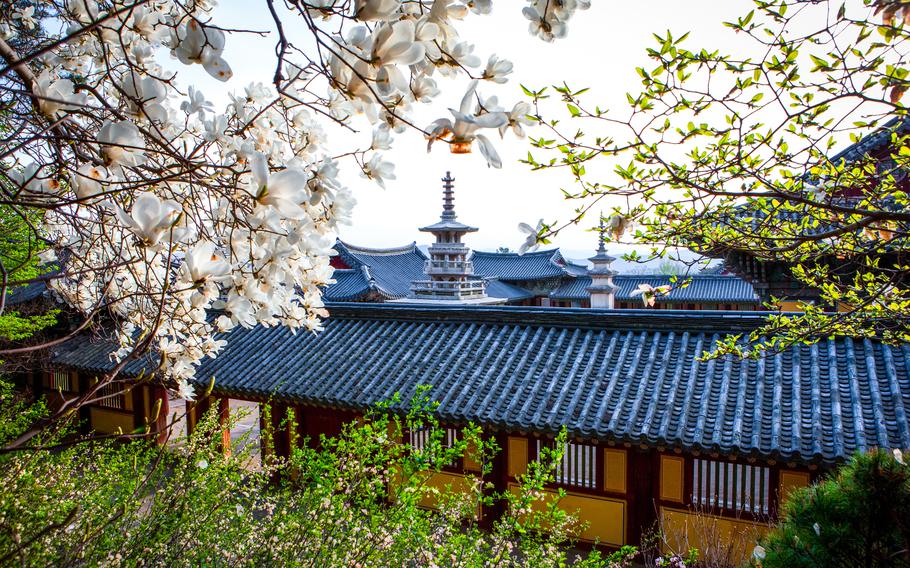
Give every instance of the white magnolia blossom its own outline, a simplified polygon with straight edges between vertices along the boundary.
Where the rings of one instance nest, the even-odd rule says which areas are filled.
[[[10,170],[9,174],[13,182],[22,188],[31,197],[57,193],[60,189],[60,183],[53,178],[43,174],[41,166],[35,163],[30,163],[23,168]]]
[[[202,92],[191,86],[188,89],[188,98],[181,103],[181,110],[188,115],[197,114],[199,119],[203,118],[206,112],[214,112],[214,108],[211,102],[207,100]]]
[[[182,210],[180,204],[172,200],[163,200],[151,193],[144,193],[139,196],[134,204],[130,213],[125,212],[121,207],[115,205],[115,211],[117,216],[123,224],[135,234],[143,244],[150,246],[157,245],[165,234],[174,227]]]
[[[34,6],[26,6],[15,9],[12,16],[14,20],[18,20],[22,26],[29,30],[33,29],[38,25],[34,17]]]
[[[501,168],[501,159],[487,137],[476,132],[484,128],[497,129],[509,123],[509,116],[497,108],[489,109],[482,105],[477,105],[476,109],[472,109],[477,84],[477,80],[471,82],[469,87],[463,98],[458,111],[450,109],[455,121],[446,118],[438,119],[426,129],[429,133],[428,138],[428,152],[435,140],[446,140],[451,144],[454,152],[469,152],[473,142],[477,141],[481,153],[489,165],[497,168]]]
[[[89,199],[105,191],[105,186],[108,180],[109,175],[105,168],[89,164],[82,164],[70,177],[70,182],[73,189],[79,199]]]
[[[531,0],[521,13],[530,21],[528,32],[548,42],[565,37],[568,29],[567,24],[576,11],[580,9],[584,10],[590,7],[590,0],[562,0],[558,2],[553,2],[546,0]]]
[[[523,101],[519,101],[508,114],[508,122],[499,128],[500,134],[503,135],[510,129],[518,138],[525,138],[525,133],[524,126],[534,124],[533,120],[528,116],[532,109],[530,103]]]
[[[388,125],[383,123],[374,128],[372,140],[371,149],[376,150],[389,150],[391,147],[392,138],[390,133],[390,129]]]
[[[544,224],[543,219],[540,219],[536,226],[533,227],[526,223],[519,223],[518,228],[519,231],[525,234],[525,240],[520,247],[518,253],[520,256],[528,252],[532,252],[539,247],[539,235],[544,229]]]
[[[298,167],[291,167],[275,173],[269,174],[266,157],[261,154],[256,154],[251,161],[252,172],[253,192],[258,202],[263,205],[271,206],[277,214],[289,219],[301,219],[308,216],[303,204],[309,200],[309,193],[308,186],[310,178],[306,171]]]
[[[127,119],[118,122],[106,121],[99,131],[97,141],[102,144],[102,151],[108,164],[112,165],[135,166],[145,162],[145,144],[144,139],[137,126]]]
[[[509,60],[500,59],[497,55],[493,54],[489,59],[483,74],[483,78],[492,82],[502,84],[507,82],[509,80],[505,77],[513,72],[513,65]]]
[[[626,216],[618,214],[613,214],[608,220],[605,226],[606,230],[610,235],[613,241],[619,241],[624,234],[628,231],[631,226],[631,221]]]
[[[125,104],[127,111],[133,117],[138,120],[145,118],[156,121],[166,121],[168,114],[164,104],[167,98],[167,90],[165,84],[153,77],[138,77],[133,73],[128,73],[123,79],[120,86],[126,98]]]
[[[55,117],[63,111],[77,110],[86,104],[87,96],[83,93],[76,93],[74,83],[69,79],[55,79],[49,70],[44,70],[38,77],[32,88],[39,101],[40,110],[48,116]]]
[[[201,359],[217,355],[230,337],[215,335],[237,326],[278,325],[318,332],[327,313],[321,300],[320,288],[333,281],[329,258],[339,224],[350,222],[355,199],[339,178],[339,171],[357,164],[363,175],[381,185],[395,179],[394,166],[379,153],[392,149],[392,132],[407,137],[417,105],[433,103],[441,93],[436,76],[465,77],[465,70],[481,67],[481,56],[461,32],[468,19],[492,11],[491,0],[369,0],[313,2],[303,8],[302,28],[326,41],[325,49],[315,50],[298,40],[258,81],[246,87],[227,82],[230,103],[219,109],[193,85],[180,84],[180,65],[200,65],[219,81],[232,79],[224,48],[232,38],[212,17],[213,0],[178,1],[68,0],[41,4],[24,0],[0,16],[0,42],[28,33],[29,41],[10,41],[8,46],[34,45],[38,55],[22,54],[26,73],[8,73],[2,96],[18,109],[11,114],[9,167],[0,172],[3,189],[45,210],[41,234],[65,260],[62,273],[50,282],[56,294],[75,309],[94,316],[98,309],[108,310],[119,347],[111,356],[116,360],[135,356],[134,349],[151,349],[163,358],[157,374],[178,396],[193,398],[190,382]],[[453,152],[468,152],[475,146],[491,166],[502,163],[485,130],[523,135],[528,107],[520,102],[508,113],[492,98],[480,99],[473,80],[458,110],[430,125],[430,141],[445,140]],[[559,27],[588,2],[565,0],[558,2],[529,2],[541,29]],[[335,144],[337,127],[373,132],[369,148],[346,151]],[[488,62],[481,75],[492,88],[506,82],[513,68],[508,61],[485,53]],[[529,230],[527,250],[535,245],[540,226]],[[178,67],[176,73],[161,64],[170,55]]]
[[[394,172],[394,164],[383,160],[381,154],[374,154],[370,161],[365,164],[362,169],[362,175],[368,179],[375,181],[380,187],[385,188],[385,180],[392,180],[396,179]]]
[[[192,248],[187,254],[181,269],[181,277],[188,282],[195,284],[212,281],[224,280],[230,277],[231,265],[215,252],[215,244],[208,241],[203,241]]]
[[[356,18],[363,21],[378,20],[384,20],[389,18],[400,8],[401,0],[355,0],[355,6],[354,13]]]
[[[203,65],[204,69],[212,76],[221,81],[227,81],[233,75],[230,67],[222,57],[225,43],[225,35],[222,31],[205,26],[194,18],[189,20],[173,29],[170,41],[172,52],[182,63],[187,64],[197,63]]]
[[[469,9],[473,12],[477,14],[489,14],[492,10],[492,0],[467,0],[465,3]]]
[[[647,283],[643,283],[638,286],[638,288],[630,294],[633,295],[640,295],[644,306],[647,307],[653,307],[658,297],[668,294],[672,288],[670,285],[665,285],[654,287]]]

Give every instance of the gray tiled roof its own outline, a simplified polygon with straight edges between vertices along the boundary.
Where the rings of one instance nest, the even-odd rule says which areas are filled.
[[[858,142],[852,144],[829,159],[832,163],[836,164],[842,160],[849,163],[859,160],[876,151],[885,145],[890,144],[892,133],[896,132],[901,136],[910,133],[910,117],[895,117],[888,121],[878,129],[870,134],[861,138]]]
[[[836,462],[869,447],[910,448],[910,345],[888,346],[866,339],[836,338],[747,361],[726,358],[704,361],[698,358],[726,333],[751,330],[765,320],[756,313],[617,310],[584,310],[501,307],[427,308],[381,304],[330,305],[331,315],[322,334],[293,333],[282,327],[237,329],[227,337],[229,344],[216,359],[205,359],[197,375],[204,384],[214,375],[216,392],[242,398],[274,398],[307,404],[364,409],[400,393],[405,402],[425,383],[443,421],[471,421],[505,429],[553,433],[565,424],[573,435],[625,442],[810,462]],[[86,343],[56,349],[56,363],[94,368],[103,354]]]
[[[362,300],[369,292],[374,291],[386,299],[399,299],[408,296],[412,281],[427,279],[424,270],[424,262],[428,257],[413,243],[404,247],[385,249],[370,249],[351,245],[338,240],[335,249],[351,269],[336,269],[334,276],[336,283],[326,287],[324,291],[325,301],[347,301]],[[487,296],[515,301],[533,297],[532,293],[524,289],[500,280],[493,275],[487,279]]]
[[[485,279],[486,283],[486,292],[489,297],[498,298],[504,298],[510,301],[516,301],[534,297],[533,293],[523,288],[501,281],[496,278]]]
[[[748,282],[735,276],[708,274],[699,274],[688,277],[680,276],[676,284],[671,283],[670,276],[662,275],[640,275],[624,274],[613,277],[614,284],[618,287],[616,294],[616,301],[641,301],[640,296],[632,294],[640,284],[646,283],[654,287],[666,285],[677,286],[687,280],[692,279],[687,287],[674,287],[668,295],[660,297],[659,302],[694,302],[758,304],[760,300],[752,285]],[[591,277],[579,277],[565,283],[549,294],[552,299],[575,300],[588,299],[590,295],[586,290],[591,284]]]
[[[50,349],[51,362],[56,365],[62,365],[93,373],[105,373],[113,370],[116,365],[110,356],[118,347],[113,341],[87,335],[80,335]],[[156,356],[148,353],[136,359],[128,362],[123,371],[124,375],[134,377],[152,372],[158,365]]]
[[[343,260],[354,270],[367,266],[375,288],[386,299],[396,299],[405,297],[409,294],[411,282],[424,278],[424,262],[428,257],[413,243],[404,247],[389,249],[369,249],[348,244],[338,240],[335,249]],[[334,298],[335,294],[330,292],[329,296]]]
[[[515,253],[501,253],[474,251],[471,259],[474,263],[475,273],[482,276],[496,276],[505,281],[525,281],[567,276],[569,273],[565,267],[565,262],[558,249],[554,249],[519,255]]]
[[[352,301],[357,300],[369,293],[372,289],[369,277],[369,270],[362,267],[354,269],[337,269],[334,271],[333,278],[336,282],[323,290],[323,296],[325,301]]]
[[[910,391],[909,346],[889,347],[867,340],[837,338],[744,363],[731,358],[699,362],[698,357],[726,333],[758,324],[760,316],[707,313],[496,308],[424,309],[360,304],[356,307],[333,306],[323,334],[293,334],[280,327],[238,330],[229,336],[230,344],[217,359],[204,361],[198,377],[215,377],[218,391],[239,395],[282,398],[312,404],[365,409],[398,393],[407,401],[419,384],[431,384],[430,397],[440,403],[439,412],[444,420],[480,422],[508,429],[553,432],[565,424],[573,434],[586,437],[808,461],[835,461],[871,446],[910,448]]]
[[[580,276],[566,281],[549,294],[550,298],[558,300],[575,300],[577,301],[590,299],[590,295],[586,288],[591,286],[592,281],[590,277],[586,276]]]

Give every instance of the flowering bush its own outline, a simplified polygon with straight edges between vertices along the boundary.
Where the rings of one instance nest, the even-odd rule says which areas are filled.
[[[454,446],[442,445],[444,433],[426,414],[417,410],[404,418],[376,412],[359,424],[350,424],[338,438],[322,439],[318,450],[301,443],[289,459],[268,458],[256,466],[254,445],[240,439],[228,457],[219,450],[220,426],[213,412],[205,416],[191,438],[179,446],[158,447],[141,440],[120,444],[98,441],[89,446],[64,446],[53,452],[0,454],[0,564],[49,565],[255,566],[270,565],[345,566],[551,566],[566,564],[573,520],[544,511],[519,516],[520,505],[543,486],[544,474],[528,476],[518,495],[485,496],[482,476],[472,477],[466,492],[436,492],[427,483],[429,473],[463,454],[468,447],[488,471],[493,448],[474,428],[466,428]],[[7,400],[7,391],[0,390],[0,443],[16,436],[15,428],[28,425],[15,419],[24,406]],[[479,505],[500,498],[509,501],[504,514],[487,530],[481,529],[475,515]],[[595,551],[580,559],[577,566],[625,566],[635,549],[607,556]],[[397,442],[403,428],[429,428],[429,441],[419,453]],[[439,513],[421,508],[420,503],[429,496],[439,503]],[[43,433],[42,444],[53,446],[64,438]],[[268,431],[262,443],[269,447]]]

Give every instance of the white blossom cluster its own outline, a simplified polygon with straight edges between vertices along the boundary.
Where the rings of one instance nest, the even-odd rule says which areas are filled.
[[[4,68],[0,89],[19,106],[9,119],[9,149],[4,151],[0,185],[5,202],[45,210],[41,232],[63,260],[64,274],[52,282],[55,291],[73,307],[116,328],[122,348],[114,355],[117,361],[151,348],[162,355],[162,373],[185,398],[193,395],[188,382],[201,358],[216,355],[226,342],[215,335],[236,326],[279,325],[317,332],[325,315],[319,288],[332,280],[329,258],[337,226],[348,221],[355,201],[338,179],[339,168],[352,167],[381,185],[394,177],[394,166],[381,157],[396,134],[411,126],[433,141],[445,141],[454,152],[468,152],[475,141],[490,166],[502,163],[484,130],[512,131],[522,137],[528,106],[521,102],[506,112],[493,97],[478,96],[476,82],[505,83],[513,65],[493,54],[484,68],[472,44],[462,39],[455,26],[470,14],[490,13],[491,1],[326,0],[284,4],[284,18],[294,19],[317,47],[310,52],[288,46],[306,43],[281,34],[273,84],[255,83],[232,93],[230,105],[219,110],[194,86],[182,87],[160,61],[167,56],[185,66],[201,65],[210,76],[227,82],[233,73],[223,51],[231,36],[211,20],[212,0],[69,0],[42,3],[20,0],[0,18],[0,39]],[[435,77],[465,75],[472,80],[458,111],[423,130],[409,120],[411,109],[440,95]],[[535,14],[544,39],[559,37],[569,16],[586,2],[531,2],[524,15]],[[370,122],[372,134],[368,147],[345,151],[328,145],[329,128],[355,128],[358,120]]]

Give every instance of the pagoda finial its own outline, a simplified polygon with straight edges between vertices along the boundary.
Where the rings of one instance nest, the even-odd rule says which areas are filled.
[[[456,216],[454,208],[454,180],[449,171],[447,171],[445,177],[442,178],[443,184],[443,212],[441,216],[443,220],[452,220],[456,219]]]
[[[606,253],[605,242],[606,227],[604,221],[603,215],[601,210],[600,216],[599,233],[599,245],[597,251],[599,253]]]

